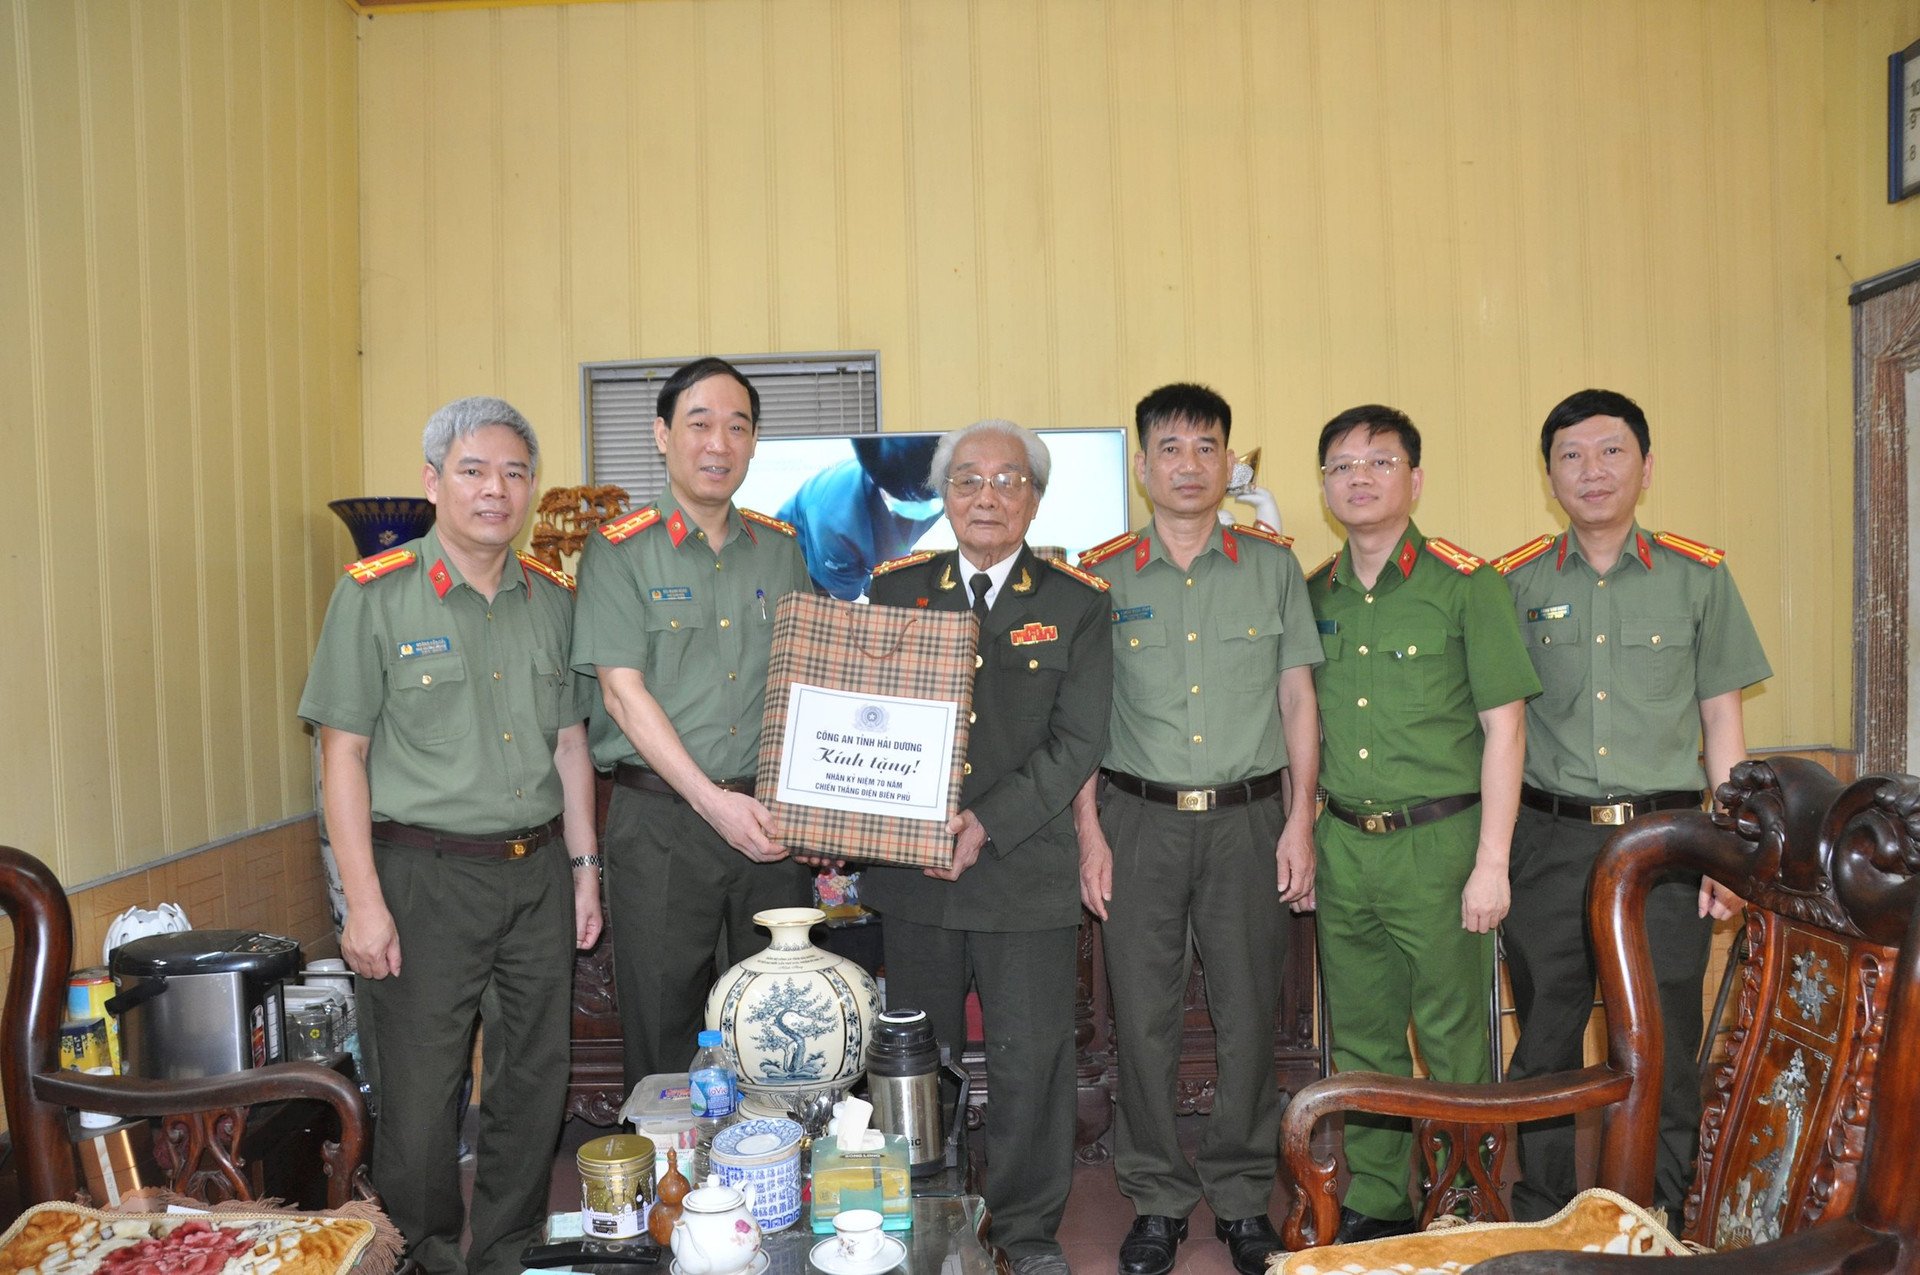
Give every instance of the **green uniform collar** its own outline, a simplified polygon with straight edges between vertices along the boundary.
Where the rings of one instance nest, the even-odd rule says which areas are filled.
[[[1426,539],[1411,519],[1397,549],[1384,568],[1373,589],[1389,587],[1410,577],[1421,558]],[[1347,587],[1365,592],[1369,591],[1359,580],[1353,566],[1350,540],[1344,542],[1328,579],[1329,587]]]
[[[466,586],[479,597],[479,591],[469,584],[450,554],[446,552],[437,534],[437,527],[430,527],[420,542],[420,559],[427,569],[429,580],[440,601],[444,603],[447,595],[458,587]],[[516,587],[525,588],[531,594],[530,582],[510,548],[503,566],[500,583],[500,592]]]
[[[1184,570],[1168,556],[1163,539],[1157,535],[1157,527],[1151,522],[1139,532],[1140,542],[1146,549],[1146,553],[1134,552],[1134,567],[1137,573],[1154,560],[1164,561],[1176,570]],[[1195,556],[1195,563],[1208,554],[1217,554],[1232,563],[1238,563],[1240,552],[1236,538],[1229,538],[1230,527],[1216,523],[1202,549]]]
[[[1630,527],[1630,534],[1613,566],[1605,575],[1620,569],[1627,563],[1637,561],[1643,570],[1652,571],[1654,567],[1653,541],[1635,520]],[[1591,565],[1584,556],[1578,538],[1571,527],[1562,532],[1555,547],[1556,554],[1555,561],[1556,570],[1564,571],[1569,558]]]
[[[680,548],[689,542],[705,546],[707,542],[699,526],[676,499],[669,484],[654,503],[663,518],[665,528],[674,547]],[[729,501],[727,513],[727,531],[724,543],[730,543],[743,533],[750,543],[757,545],[757,539],[751,527],[742,517],[738,506]],[[718,552],[722,545],[708,545],[713,551]]]

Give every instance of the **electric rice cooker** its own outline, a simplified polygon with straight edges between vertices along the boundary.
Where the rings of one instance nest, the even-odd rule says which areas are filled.
[[[187,1079],[231,1073],[286,1059],[282,981],[296,973],[300,963],[299,945],[291,939],[257,932],[232,930],[192,930],[132,940],[114,950],[108,964],[118,993],[106,1002],[106,1010],[119,1018],[125,1074],[155,1079]]]

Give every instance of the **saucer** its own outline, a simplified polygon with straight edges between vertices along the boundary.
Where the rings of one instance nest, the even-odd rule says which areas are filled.
[[[764,1275],[769,1268],[770,1260],[766,1252],[762,1249],[756,1252],[752,1261],[740,1275]],[[676,1259],[670,1263],[671,1275],[687,1275]]]
[[[837,1236],[830,1237],[815,1245],[810,1254],[812,1264],[827,1275],[880,1275],[897,1267],[905,1261],[907,1254],[905,1245],[892,1235],[882,1234],[880,1251],[867,1263],[855,1263],[843,1258],[839,1252],[839,1240]]]

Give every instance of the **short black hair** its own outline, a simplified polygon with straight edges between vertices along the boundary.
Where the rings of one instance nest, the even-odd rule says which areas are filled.
[[[1551,466],[1553,440],[1558,431],[1578,425],[1595,416],[1608,416],[1620,418],[1626,423],[1638,442],[1644,457],[1650,454],[1650,429],[1644,412],[1634,400],[1616,391],[1589,388],[1575,392],[1561,401],[1548,414],[1541,431],[1541,449],[1544,461]]]
[[[1210,387],[1196,383],[1173,383],[1157,388],[1140,400],[1135,409],[1136,431],[1140,447],[1144,452],[1152,427],[1184,420],[1199,425],[1217,423],[1221,428],[1223,442],[1231,436],[1231,410],[1226,400]]]
[[[892,437],[884,435],[870,435],[852,439],[852,448],[862,468],[880,489],[900,500],[930,500],[938,494],[929,483],[929,472],[934,453],[940,440],[937,436]]]
[[[1346,409],[1331,419],[1320,432],[1318,443],[1318,463],[1324,466],[1331,443],[1357,428],[1367,428],[1370,436],[1382,433],[1393,434],[1407,454],[1410,468],[1419,468],[1421,461],[1421,436],[1416,426],[1405,413],[1386,405],[1368,404]]]
[[[756,431],[761,408],[759,392],[743,373],[722,358],[709,356],[701,358],[680,367],[664,382],[657,397],[657,414],[671,428],[678,399],[683,392],[700,382],[715,376],[728,376],[737,381],[748,393],[751,419]]]

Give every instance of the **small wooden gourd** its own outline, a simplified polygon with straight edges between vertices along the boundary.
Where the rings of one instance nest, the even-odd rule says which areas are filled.
[[[668,1149],[668,1170],[657,1185],[656,1202],[650,1213],[649,1234],[660,1247],[670,1247],[674,1222],[682,1215],[682,1201],[692,1188],[688,1179],[679,1172],[677,1150]]]

